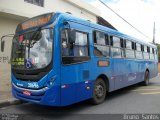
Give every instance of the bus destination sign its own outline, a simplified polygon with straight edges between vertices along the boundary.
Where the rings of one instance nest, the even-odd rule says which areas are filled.
[[[46,24],[52,19],[52,15],[54,14],[51,13],[49,14],[47,14],[33,18],[28,20],[21,24],[21,26],[22,30],[26,30],[26,29],[34,27],[39,26]]]

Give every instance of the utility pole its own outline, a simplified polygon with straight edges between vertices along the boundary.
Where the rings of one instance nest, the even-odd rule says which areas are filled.
[[[155,44],[155,23],[154,21],[153,32],[153,44]]]

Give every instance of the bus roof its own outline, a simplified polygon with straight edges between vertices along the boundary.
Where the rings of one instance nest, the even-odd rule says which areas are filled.
[[[147,46],[149,46],[155,48],[156,48],[156,45],[153,44],[140,39],[138,39],[134,37],[128,35],[120,32],[121,31],[117,31],[107,27],[91,22],[90,21],[79,18],[67,13],[64,13],[58,12],[60,16],[61,16],[66,20],[71,21],[85,25],[93,28],[100,31],[108,33],[112,35],[113,35],[124,38],[125,39],[136,42],[136,43],[143,44]]]
[[[104,32],[109,34],[114,35],[118,37],[119,37],[132,41],[136,42],[140,44],[145,44],[143,45],[149,46],[155,48],[156,48],[156,45],[150,43],[143,40],[138,39],[130,36],[126,34],[122,33],[119,31],[117,31],[107,27],[94,23],[87,20],[82,19],[72,15],[73,14],[58,12],[52,12],[54,13],[49,12],[51,13],[47,13],[40,15],[36,16],[32,18],[28,19],[25,21],[21,23],[17,26],[16,32],[19,32],[17,31],[22,30],[22,25],[24,25],[24,28],[27,28],[28,23],[30,23],[31,20],[35,21],[36,19],[41,18],[45,18],[44,21],[47,21],[48,21],[48,23],[46,22],[46,24],[46,25],[50,23],[53,22],[54,19],[52,18],[56,16],[62,17],[63,20],[66,20],[74,22],[85,25],[89,27],[94,28],[96,30]],[[48,16],[49,16],[52,15],[52,16],[50,19]],[[44,24],[45,26],[45,24],[43,21],[42,24],[43,26],[43,22]],[[46,17],[46,15],[47,16],[47,20]],[[42,19],[40,20],[41,22],[42,20]],[[40,22],[35,22],[38,23]],[[33,25],[35,24],[30,24]],[[27,24],[25,24],[26,22]]]

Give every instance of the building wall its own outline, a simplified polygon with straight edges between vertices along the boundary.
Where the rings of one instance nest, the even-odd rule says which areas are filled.
[[[5,48],[4,53],[0,52],[0,91],[6,91],[10,90],[10,64],[8,63],[10,58],[11,48],[11,42],[12,38],[4,38],[7,39],[5,43]],[[2,16],[0,16],[0,36],[2,36],[9,33],[14,33],[15,31],[15,29],[17,25],[20,22],[17,20],[13,19]]]
[[[2,16],[0,16],[0,37],[7,34],[14,34],[17,24],[18,25],[20,21],[15,19],[10,18]],[[5,44],[5,49],[3,53],[1,51],[0,55],[1,59],[0,58],[0,63],[5,63],[5,64],[7,63],[3,61],[5,60],[2,60],[2,57],[10,57],[11,49],[11,44],[12,38],[8,37],[7,37],[3,39],[6,39]],[[5,70],[5,67],[4,68]]]
[[[96,15],[100,14],[99,10],[98,10],[87,3],[83,3],[85,2],[82,0],[76,0],[76,2],[71,0],[44,0],[44,7],[42,7],[29,3],[23,1],[25,0],[0,0],[0,12],[10,13],[16,15],[28,17],[33,17],[33,16],[48,12],[53,12],[57,11],[66,12],[71,12],[73,15],[78,16],[85,19],[90,20],[94,22],[96,22]],[[84,9],[82,5],[86,5],[84,7]],[[77,6],[76,4],[77,1]]]

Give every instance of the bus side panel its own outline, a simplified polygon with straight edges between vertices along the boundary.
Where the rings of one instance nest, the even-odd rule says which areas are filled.
[[[91,59],[87,61],[83,61],[79,63],[73,63],[66,65],[61,65],[61,105],[63,106],[71,104],[84,100],[88,99],[92,97],[92,90],[94,79],[92,79],[91,75],[92,75],[91,71],[93,64],[92,66],[92,61]],[[72,22],[70,22],[70,27],[78,31],[79,32],[84,32],[88,34],[89,42],[90,44],[91,40],[90,32],[91,34],[90,30],[89,32],[90,28],[84,25]],[[78,52],[76,50],[78,49],[74,48],[73,47],[74,52]],[[90,55],[92,51],[90,47]],[[92,56],[91,54],[90,56]]]
[[[138,69],[136,74],[137,76],[137,83],[140,82],[144,81],[144,73],[146,66],[145,67],[145,62],[141,60],[137,60],[137,69]]]
[[[66,65],[62,65],[61,68],[61,104],[62,106],[71,104],[82,101],[87,99],[92,98],[93,89],[95,80],[101,75],[103,74],[104,75],[110,79],[110,77],[112,72],[110,71],[111,65],[103,67],[98,67],[98,61],[101,60],[110,60],[106,58],[102,58],[94,57],[94,52],[93,54],[94,49],[93,47],[92,32],[91,28],[87,27],[86,26],[74,23],[73,22],[70,26],[79,31],[85,32],[88,33],[89,37],[90,49],[90,59],[89,61],[85,61],[81,63],[78,63]],[[114,80],[109,80],[109,91],[114,90]],[[109,75],[110,75],[110,76],[106,76]]]
[[[115,89],[118,89],[126,86],[127,85],[127,81],[125,71],[125,60],[122,58],[114,58],[112,59],[113,65],[112,69],[113,67],[113,77],[115,81]]]
[[[75,65],[62,66],[62,70],[61,83],[61,106],[69,105],[84,100],[88,99],[92,97],[92,93],[94,81],[90,76],[89,68],[91,68],[90,62],[85,62],[87,63],[73,64]]]
[[[158,70],[157,65],[155,61],[150,61],[149,63],[150,77],[151,78],[153,78],[157,76],[158,72]]]

